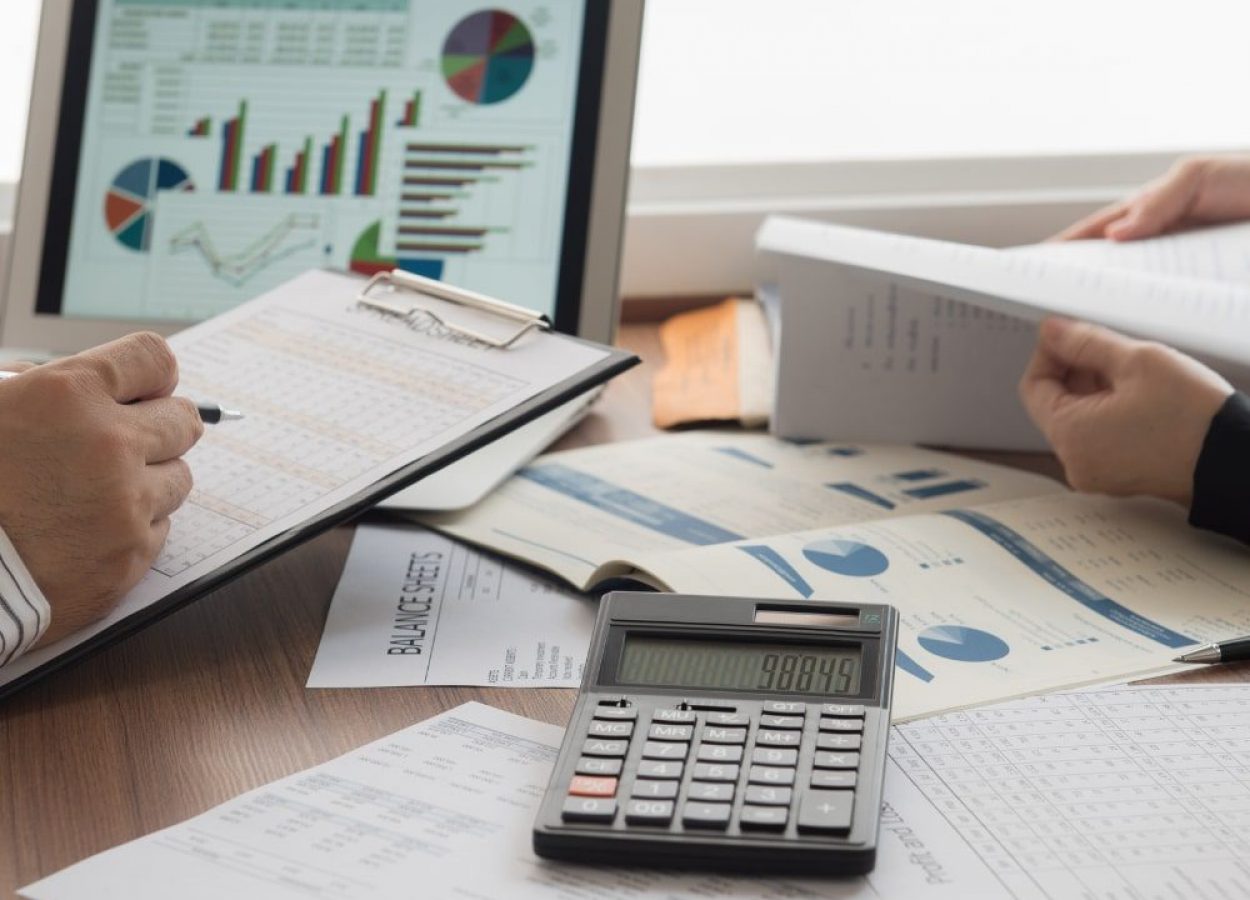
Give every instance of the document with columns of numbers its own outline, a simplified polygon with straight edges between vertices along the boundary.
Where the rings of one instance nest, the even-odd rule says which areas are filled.
[[[187,457],[196,483],[188,502],[174,514],[168,542],[148,574],[103,621],[0,669],[0,694],[91,647],[101,645],[275,553],[365,509],[378,500],[631,366],[637,359],[618,351],[555,333],[531,331],[506,350],[460,336],[424,312],[439,300],[395,295],[393,305],[407,304],[408,315],[393,315],[357,303],[363,278],[313,270],[262,296],[171,338],[182,374],[177,393],[244,412],[245,419],[213,425]],[[461,324],[498,339],[502,329],[477,312],[465,312]],[[438,311],[450,320],[446,303]]]
[[[480,900],[690,900],[710,898],[870,900],[1067,900],[1071,898],[1225,900],[1248,895],[1250,868],[1250,685],[1123,687],[1031,698],[897,726],[892,730],[876,870],[864,879],[819,881],[565,866],[539,861],[530,850],[531,825],[557,752],[560,729],[470,703],[324,764],[242,795],[181,824],[102,853],[20,891],[31,900],[210,898],[229,896],[374,898],[459,897]]]

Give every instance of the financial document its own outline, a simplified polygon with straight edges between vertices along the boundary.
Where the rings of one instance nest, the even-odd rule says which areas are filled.
[[[578,687],[598,608],[595,600],[436,533],[411,525],[361,525],[356,529],[352,547],[330,607],[321,643],[308,681],[308,687],[356,687],[438,685],[486,685],[502,687]]]
[[[675,550],[932,511],[958,504],[991,502],[1063,490],[1055,481],[1033,474],[920,448],[845,443],[794,444],[759,433],[701,431],[555,453],[541,457],[477,505],[461,513],[423,515],[417,519],[441,530],[539,565],[583,589],[592,588],[603,565],[633,559],[638,554]]]
[[[866,879],[819,881],[560,865],[538,860],[530,849],[532,824],[557,754],[561,730],[477,704],[467,704],[326,763],[250,792],[187,821],[83,861],[20,891],[29,900],[218,900],[222,897],[265,897],[273,900],[459,898],[470,900],[696,900],[717,897],[757,900],[871,900],[996,900],[1004,896],[1002,884],[972,845],[961,839],[942,809],[926,799],[918,784],[893,766],[887,776],[878,869]]]
[[[142,582],[105,619],[57,643],[28,654],[0,671],[0,685],[16,678],[270,540],[361,494],[386,476],[457,439],[608,356],[606,350],[548,335],[532,335],[504,353],[438,336],[418,318],[414,327],[395,317],[359,309],[353,302],[361,280],[326,272],[310,272],[274,291],[170,339],[182,372],[178,393],[245,411],[246,419],[211,428],[186,458],[195,477],[195,490],[176,514],[164,550]]]
[[[1125,687],[1025,699],[899,726],[892,730],[876,870],[865,879],[816,881],[564,866],[539,861],[530,851],[531,824],[556,755],[560,729],[470,703],[324,764],[242,795],[193,819],[85,860],[20,891],[29,900],[152,900],[263,896],[269,898],[471,898],[475,900],[690,900],[709,897],[856,900],[1072,900],[1225,900],[1250,894],[1250,686]]]
[[[632,562],[675,591],[798,599],[814,598],[895,605],[900,617],[893,713],[896,721],[1029,694],[1177,670],[1172,660],[1182,649],[1250,631],[1250,552],[1241,544],[1188,527],[1182,509],[1162,501],[1131,501],[1063,492],[975,507],[952,504],[938,512],[635,557]]]
[[[1224,900],[1250,896],[1250,690],[1245,684],[1195,687],[1131,687],[1039,697],[895,727],[889,753],[898,770],[949,823],[1001,882],[1000,896],[1024,900],[1095,898],[1099,900]]]

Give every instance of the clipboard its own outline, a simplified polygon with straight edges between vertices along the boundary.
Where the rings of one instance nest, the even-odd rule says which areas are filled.
[[[399,466],[275,535],[234,555],[229,561],[186,581],[167,593],[89,634],[82,633],[31,653],[0,670],[0,679],[17,667],[27,670],[0,683],[1,699],[141,629],[251,569],[300,544],[371,509],[376,502],[471,453],[512,430],[602,384],[641,362],[634,354],[553,332],[545,317],[508,303],[406,273],[379,272],[366,282],[315,271],[188,332],[216,324],[247,320],[247,309],[316,275],[340,280],[356,289],[338,305],[387,322],[387,328],[408,327],[429,339],[459,344],[501,360],[522,352],[528,335],[543,334],[530,340],[562,341],[593,352],[596,361],[549,385],[480,424]],[[479,327],[488,319],[496,321],[495,331]],[[173,338],[176,354],[180,345],[177,335]],[[226,430],[238,423],[217,426]],[[122,603],[139,591],[137,587]]]

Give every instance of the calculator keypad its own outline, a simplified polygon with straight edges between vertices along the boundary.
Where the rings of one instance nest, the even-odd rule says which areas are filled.
[[[797,701],[769,701],[749,704],[749,709],[672,706],[632,706],[624,699],[594,706],[561,812],[564,822],[682,831],[723,832],[732,829],[755,834],[835,836],[848,834],[852,824],[866,721],[879,712],[858,704],[808,704]]]

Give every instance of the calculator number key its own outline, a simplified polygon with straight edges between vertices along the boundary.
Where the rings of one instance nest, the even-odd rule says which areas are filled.
[[[744,750],[743,746],[728,745],[704,744],[699,747],[697,754],[698,761],[703,762],[738,763],[742,762]]]
[[[625,806],[625,818],[627,823],[631,825],[655,825],[659,826],[668,825],[673,818],[675,805],[672,800],[629,800]]]
[[[574,796],[566,799],[562,809],[562,820],[568,822],[583,822],[603,824],[611,824],[615,817],[617,809],[617,801],[613,799],[594,798]]]
[[[760,784],[776,786],[790,786],[794,784],[795,778],[795,769],[752,765],[749,770],[748,779],[749,784]]]
[[[693,769],[692,776],[692,781],[706,781],[735,783],[739,777],[740,766],[729,764],[696,764]]]
[[[758,785],[751,785],[746,789],[744,800],[745,804],[760,806],[777,806],[788,807],[792,800],[793,790],[788,787],[774,787]]]
[[[642,755],[643,759],[657,759],[684,760],[688,753],[690,744],[659,741],[646,741],[643,746]]]
[[[645,778],[665,780],[675,780],[680,779],[684,768],[684,762],[649,760],[641,760],[638,764],[636,774],[637,778]]]
[[[734,783],[716,782],[692,782],[689,786],[687,796],[688,800],[710,802],[732,802],[735,792],[735,787]]]
[[[642,799],[673,799],[677,796],[679,784],[674,780],[662,780],[640,779],[635,781],[631,791],[631,797]]]

